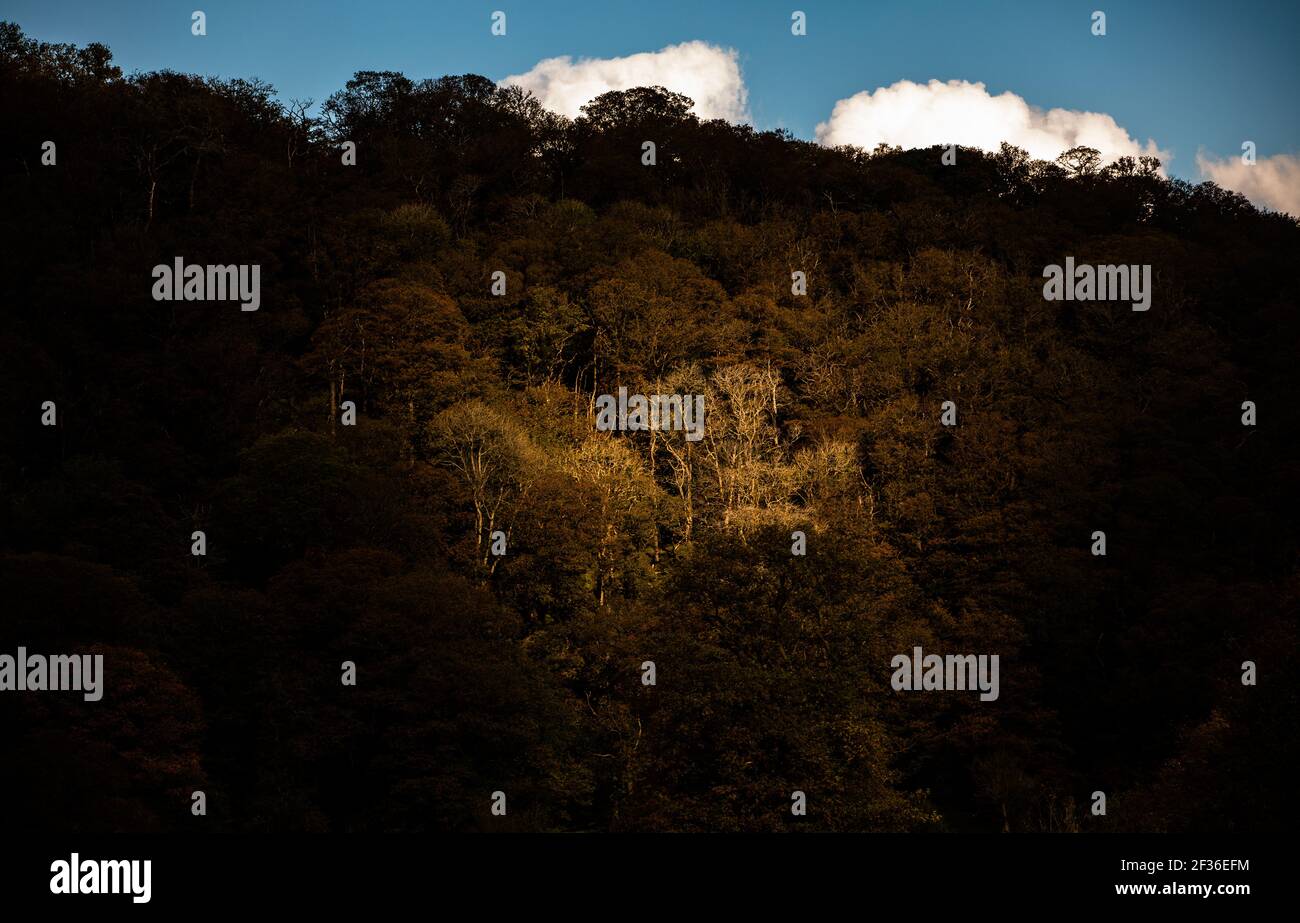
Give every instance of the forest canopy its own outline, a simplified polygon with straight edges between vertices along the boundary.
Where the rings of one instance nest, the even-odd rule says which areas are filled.
[[[120,71],[107,47],[46,44],[0,24],[0,123],[6,127],[0,254],[7,318],[0,332],[0,647],[104,654],[104,699],[0,696],[0,800],[14,830],[1006,830],[1011,831],[1284,829],[1295,761],[1296,463],[1297,223],[1212,184],[1169,179],[1151,157],[1103,165],[1085,148],[1044,163],[1006,144],[998,152],[827,148],[779,132],[695,118],[689,98],[654,86],[602,94],[571,121],[484,77],[361,72],[324,102],[284,101],[263,81]],[[890,657],[914,649],[1001,655],[1001,696],[899,694],[890,687]],[[260,265],[261,307],[153,300],[151,267],[175,261]],[[1066,259],[1153,267],[1150,310],[1115,301],[1044,301],[1043,269]],[[603,432],[593,424],[598,396],[703,394],[708,416],[702,439],[677,431]],[[206,791],[210,817],[191,816],[190,792]],[[508,793],[508,816],[489,813],[493,791]],[[1242,685],[1242,662],[1258,663],[1258,685]],[[791,815],[793,791],[807,793],[807,816]],[[1241,425],[1245,400],[1259,407],[1258,426]],[[1104,558],[1089,552],[1096,529],[1109,540]],[[339,683],[342,662],[356,664],[356,686]],[[1107,793],[1106,816],[1089,811],[1094,791]]]

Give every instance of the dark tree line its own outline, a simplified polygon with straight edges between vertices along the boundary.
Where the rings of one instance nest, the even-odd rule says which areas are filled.
[[[1008,145],[998,153],[836,149],[691,115],[691,100],[656,87],[604,94],[572,122],[478,75],[418,80],[364,71],[313,111],[258,81],[119,72],[106,48],[44,44],[0,25],[0,124],[4,124],[0,258],[6,314],[0,337],[0,651],[104,652],[105,698],[0,693],[0,808],[11,830],[1248,830],[1289,828],[1295,751],[1296,475],[1297,224],[1215,186],[1166,179],[1149,159],[1103,166],[1085,149],[1045,164]],[[593,400],[618,389],[707,395],[707,435],[596,433]],[[889,659],[913,649],[1001,655],[1001,697],[893,692]],[[1150,312],[1111,302],[1044,302],[1041,269],[1069,255],[1085,263],[1151,264],[1156,284]],[[180,256],[193,263],[261,265],[262,308],[152,300],[150,268]],[[207,792],[209,817],[191,816],[190,792]],[[790,815],[792,791],[807,792],[808,817]],[[488,813],[494,790],[508,793],[507,817]],[[1241,401],[1257,403],[1259,425],[1242,426]],[[1107,556],[1089,553],[1093,530],[1107,532]],[[1241,685],[1244,660],[1258,663],[1258,686]],[[190,554],[192,531],[207,533],[207,556]],[[1104,819],[1088,810],[1095,790],[1108,793]],[[43,401],[56,403],[58,426],[40,425]],[[956,402],[958,426],[940,424],[944,400]],[[794,530],[807,534],[807,556],[790,555]],[[341,662],[357,664],[357,686],[340,683]],[[807,273],[807,295],[791,294],[791,272]],[[508,554],[491,554],[492,532],[508,535]]]

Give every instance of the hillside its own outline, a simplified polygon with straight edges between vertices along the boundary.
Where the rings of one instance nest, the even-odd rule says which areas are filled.
[[[1000,153],[835,149],[690,114],[691,100],[655,87],[603,94],[572,122],[478,75],[423,80],[365,71],[313,111],[259,82],[118,71],[107,48],[47,45],[0,27],[3,327],[0,331],[0,653],[99,651],[107,669],[105,698],[0,696],[0,807],[11,830],[1012,830],[1271,830],[1285,827],[1295,761],[1297,552],[1297,224],[1218,187],[1165,179],[1154,159],[1101,165],[1084,149],[1048,164],[1006,145]],[[914,651],[1000,656],[1000,694],[897,692],[890,659]],[[1045,300],[1044,269],[1064,262],[1151,267],[1149,310],[1118,300]],[[703,396],[703,431],[597,428],[597,402],[627,394]],[[257,309],[228,298],[156,299],[154,268],[259,266]],[[209,817],[190,815],[192,791],[207,793]],[[488,812],[493,791],[510,799],[506,818]],[[789,811],[794,791],[807,794],[807,817]],[[1258,665],[1257,685],[1242,684],[1243,661]]]

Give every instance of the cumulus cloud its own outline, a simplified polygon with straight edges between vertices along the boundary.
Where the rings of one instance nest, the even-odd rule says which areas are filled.
[[[828,121],[817,125],[816,138],[824,146],[852,145],[870,150],[883,143],[908,149],[953,144],[996,152],[1003,140],[1023,149],[1036,159],[1054,160],[1060,153],[1078,145],[1097,149],[1106,164],[1122,156],[1155,156],[1166,162],[1169,156],[1148,139],[1144,147],[1107,114],[1063,109],[1040,110],[1010,91],[993,97],[982,83],[955,80],[920,84],[905,80],[873,91],[864,91],[836,103]]]
[[[1238,155],[1219,160],[1198,152],[1197,164],[1203,176],[1222,187],[1241,193],[1257,206],[1262,206],[1300,218],[1300,156],[1283,154],[1260,158],[1252,165],[1244,164]]]
[[[720,118],[732,122],[748,122],[747,91],[741,73],[737,52],[698,40],[666,47],[656,52],[645,52],[617,58],[585,58],[575,61],[569,56],[544,59],[526,73],[509,76],[500,82],[502,86],[517,86],[532,92],[546,108],[572,118],[580,115],[580,107],[605,92],[643,86],[661,86],[690,97],[694,102],[694,113],[702,119]]]

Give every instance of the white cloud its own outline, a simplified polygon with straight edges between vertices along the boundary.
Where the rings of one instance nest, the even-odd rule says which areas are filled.
[[[1239,156],[1231,156],[1220,160],[1198,152],[1197,163],[1202,175],[1222,187],[1241,193],[1258,206],[1262,206],[1300,218],[1300,156],[1283,154],[1260,158],[1252,165],[1244,164]]]
[[[695,102],[693,112],[702,119],[720,118],[732,122],[748,122],[747,91],[740,70],[737,52],[701,41],[691,41],[668,47],[656,52],[645,52],[617,58],[574,60],[568,56],[544,59],[526,73],[507,77],[499,83],[504,86],[518,86],[532,92],[546,108],[572,118],[580,116],[580,107],[605,92],[643,86],[661,86],[688,96]]]
[[[1035,159],[1053,160],[1064,151],[1079,145],[1097,148],[1106,164],[1121,156],[1155,155],[1165,161],[1170,158],[1149,139],[1144,147],[1107,114],[1061,109],[1042,111],[1011,92],[991,96],[983,83],[932,80],[924,85],[905,80],[873,91],[864,91],[836,103],[828,121],[817,125],[816,139],[827,147],[848,144],[871,150],[881,142],[907,149],[953,144],[996,152],[1003,140],[1024,149]]]

